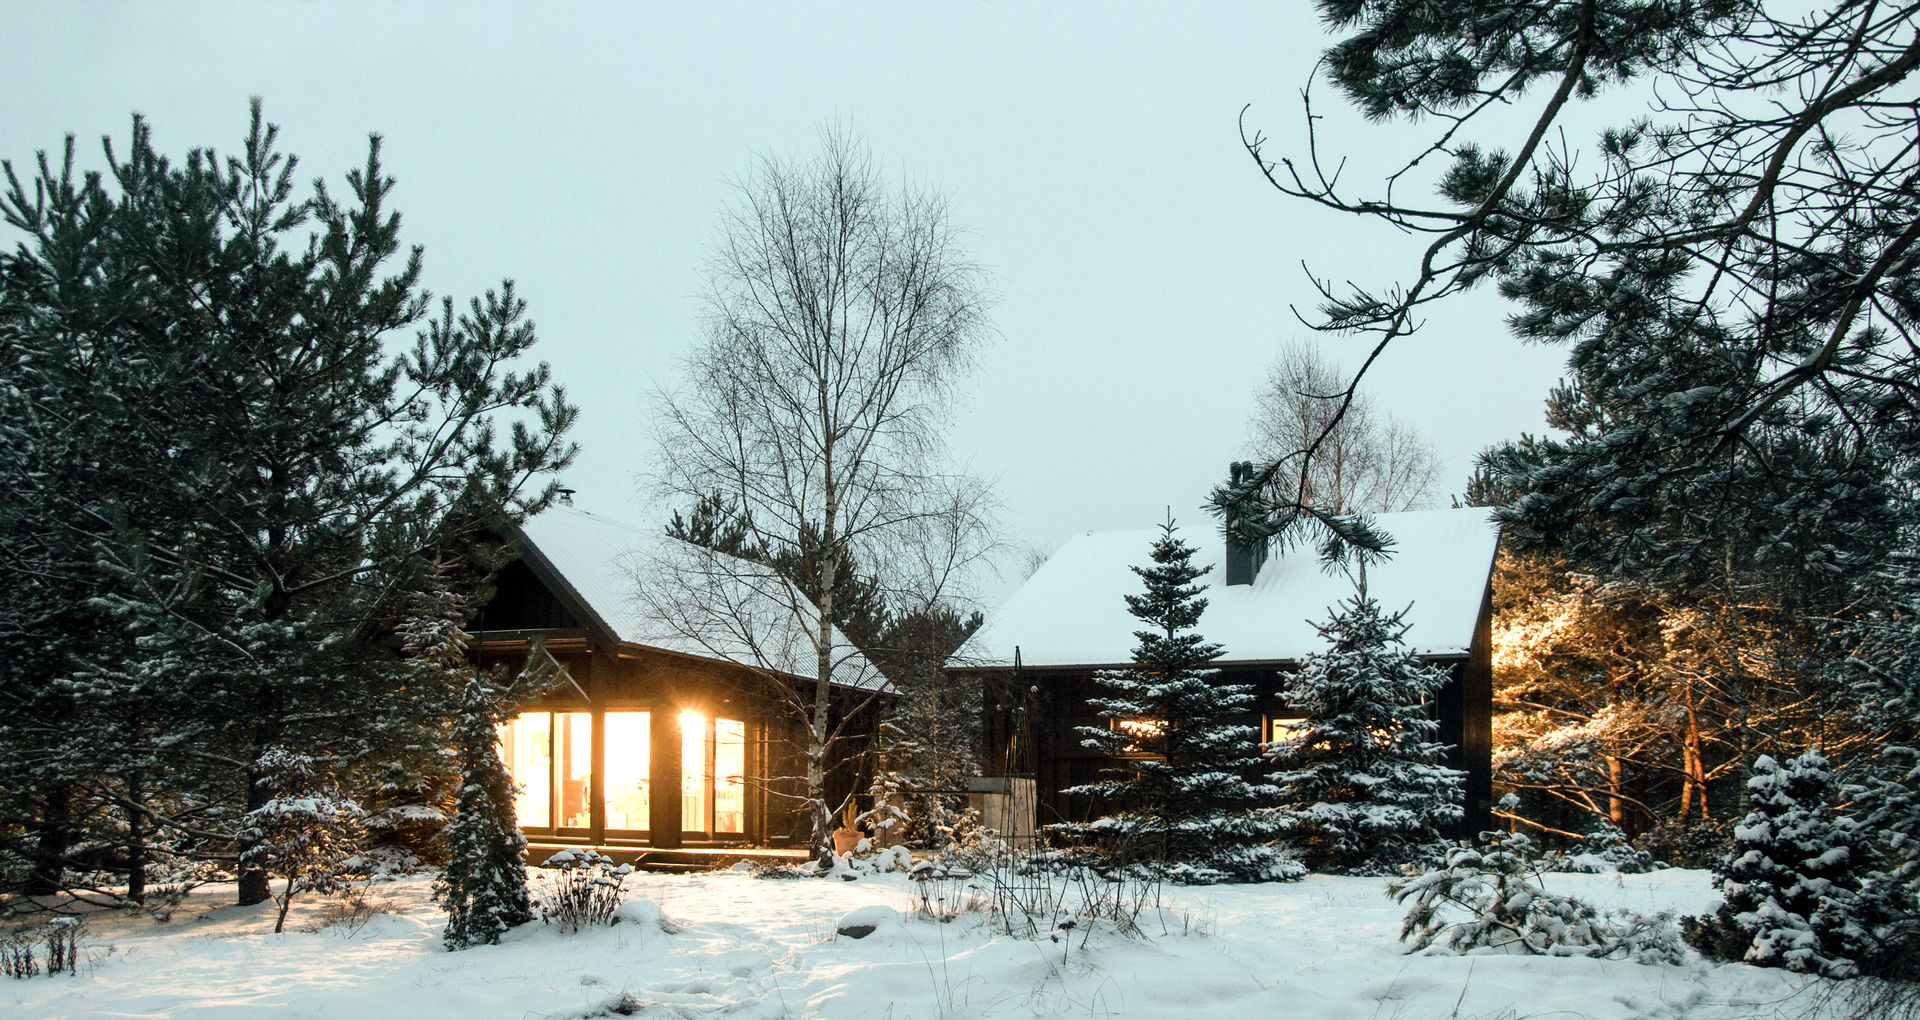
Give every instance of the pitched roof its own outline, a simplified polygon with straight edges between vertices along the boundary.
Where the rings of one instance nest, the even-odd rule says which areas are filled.
[[[811,680],[817,678],[818,662],[812,639],[814,608],[767,567],[669,538],[656,529],[641,528],[562,505],[555,506],[514,528],[528,563],[561,583],[589,618],[588,625],[615,641],[763,669]],[[872,690],[887,683],[875,667],[834,628],[835,683]]]
[[[1143,592],[1142,580],[1128,568],[1147,564],[1159,527],[1078,535],[1048,559],[985,623],[955,664],[1009,665],[1017,649],[1024,666],[1119,666],[1130,662],[1142,623],[1128,612],[1123,596]],[[1498,535],[1484,508],[1379,514],[1373,520],[1394,539],[1393,556],[1367,570],[1368,590],[1389,612],[1407,608],[1407,645],[1421,655],[1465,654],[1470,646],[1492,568]],[[1310,547],[1270,553],[1252,585],[1224,585],[1224,544],[1216,527],[1176,527],[1176,534],[1198,550],[1192,562],[1213,567],[1200,578],[1208,604],[1196,630],[1225,649],[1219,663],[1296,661],[1327,646],[1314,625],[1328,621],[1332,605],[1354,595],[1354,583],[1342,573],[1327,573]]]

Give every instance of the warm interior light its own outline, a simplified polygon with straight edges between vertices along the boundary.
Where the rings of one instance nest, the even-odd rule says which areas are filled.
[[[531,827],[550,827],[554,824],[551,814],[551,777],[550,714],[543,712],[526,712],[508,721],[500,728],[504,750],[504,759],[515,782],[515,811],[519,825]]]
[[[604,715],[605,737],[605,768],[604,791],[607,827],[617,829],[647,829],[649,823],[650,715],[645,711],[609,711]]]
[[[1303,715],[1295,715],[1269,717],[1266,742],[1276,742],[1297,736],[1308,725],[1308,718]]]
[[[682,766],[681,783],[682,805],[682,830],[690,832],[706,832],[709,828],[707,791],[709,780],[707,754],[708,742],[705,716],[697,712],[685,711],[680,714],[682,745]]]
[[[1165,732],[1165,720],[1137,718],[1116,720],[1113,727],[1130,738],[1122,753],[1137,754],[1158,754],[1161,750],[1155,746],[1142,746],[1163,736]]]

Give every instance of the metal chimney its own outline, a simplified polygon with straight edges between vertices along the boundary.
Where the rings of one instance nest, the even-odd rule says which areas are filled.
[[[1238,539],[1237,516],[1230,514],[1225,521],[1226,543],[1226,585],[1252,585],[1267,556],[1267,542],[1261,540],[1247,545]],[[1235,462],[1230,465],[1230,482],[1236,487],[1248,483],[1257,470],[1251,462]]]

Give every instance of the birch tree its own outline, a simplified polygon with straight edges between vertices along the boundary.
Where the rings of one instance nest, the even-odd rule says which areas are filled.
[[[764,155],[739,186],[707,265],[709,312],[701,340],[686,359],[683,389],[665,395],[658,429],[661,494],[681,503],[718,493],[735,506],[748,548],[807,550],[818,578],[797,583],[746,559],[719,555],[698,558],[697,571],[731,574],[754,590],[740,621],[724,619],[733,598],[709,576],[696,576],[688,597],[710,599],[719,614],[697,608],[681,617],[689,631],[756,623],[770,601],[803,622],[813,684],[795,698],[789,669],[757,660],[806,730],[804,787],[816,851],[827,847],[836,807],[826,799],[830,751],[849,736],[849,720],[880,688],[848,673],[854,651],[836,627],[835,579],[850,557],[867,566],[884,587],[926,586],[922,563],[933,562],[942,586],[984,549],[985,486],[945,468],[941,441],[954,389],[988,332],[984,272],[964,253],[942,197],[912,185],[889,186],[862,145],[830,132],[817,155],[803,162]],[[941,548],[922,549],[929,535],[943,536]],[[956,521],[965,535],[947,543]]]
[[[1256,462],[1278,465],[1281,477],[1305,479],[1300,499],[1335,513],[1394,512],[1427,508],[1433,501],[1439,461],[1433,447],[1412,428],[1384,412],[1364,397],[1356,396],[1340,415],[1346,385],[1338,366],[1311,345],[1296,341],[1282,347],[1258,393],[1249,429]],[[1317,446],[1317,453],[1309,460],[1307,452]]]

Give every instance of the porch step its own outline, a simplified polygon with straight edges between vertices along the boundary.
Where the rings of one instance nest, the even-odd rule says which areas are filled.
[[[799,865],[809,859],[805,849],[744,847],[734,848],[662,848],[533,842],[528,844],[526,855],[529,864],[538,865],[554,853],[564,849],[591,849],[608,857],[617,863],[631,864],[636,870],[664,873],[688,873],[722,870],[740,862],[765,865]]]

